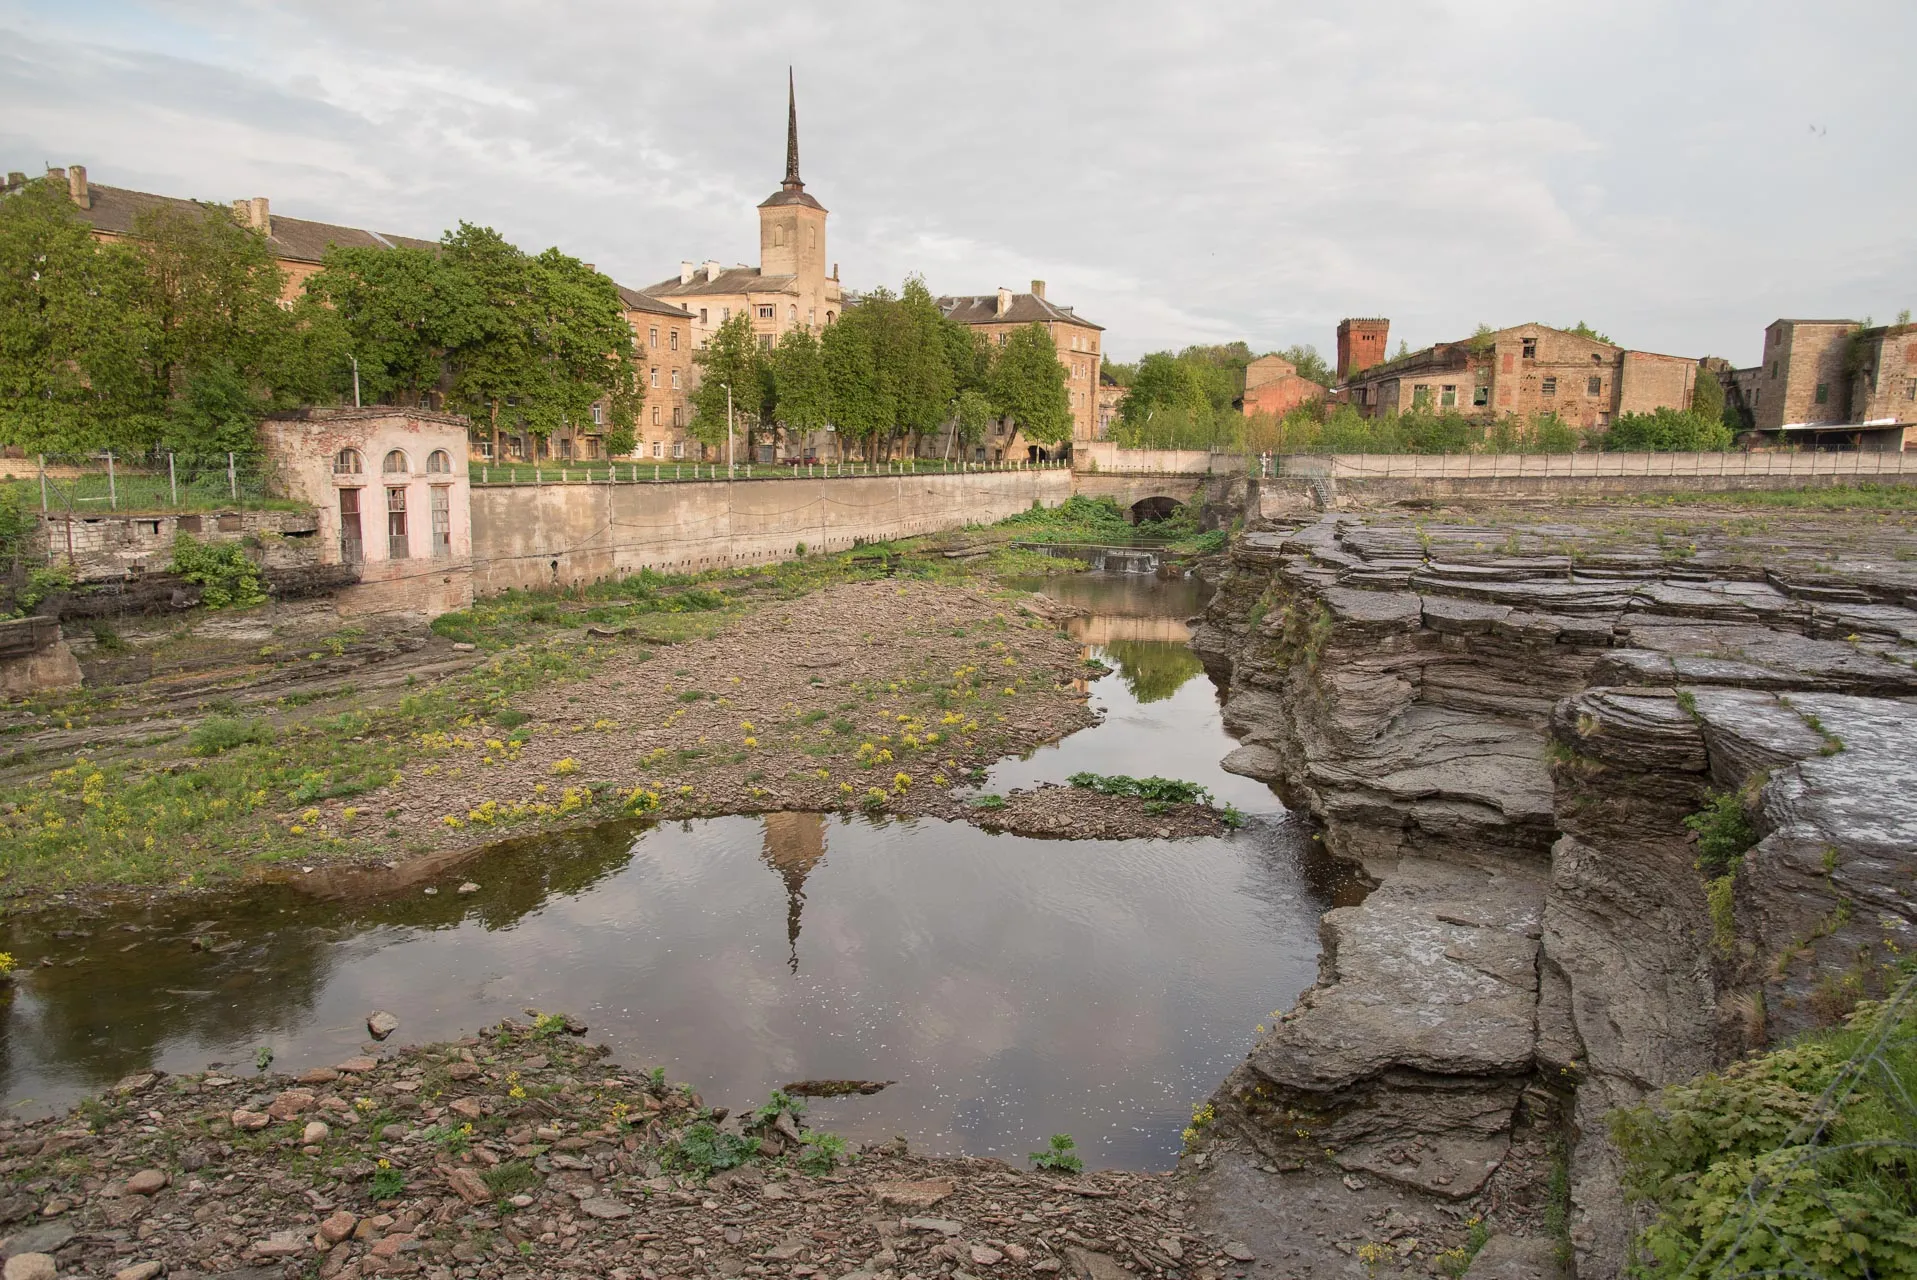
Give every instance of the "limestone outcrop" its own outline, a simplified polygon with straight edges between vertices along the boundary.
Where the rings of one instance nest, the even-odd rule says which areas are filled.
[[[1215,1097],[1222,1123],[1272,1159],[1376,1178],[1439,1200],[1475,1196],[1496,1177],[1517,1127],[1560,1123],[1572,1184],[1571,1234],[1581,1277],[1618,1275],[1632,1229],[1602,1117],[1607,1111],[1806,1027],[1827,1024],[1881,982],[1883,961],[1917,941],[1917,797],[1898,769],[1917,747],[1917,567],[1882,542],[1863,555],[1846,532],[1819,525],[1750,531],[1731,519],[1692,521],[1679,543],[1650,523],[1610,524],[1581,516],[1476,524],[1344,515],[1240,538],[1193,644],[1229,686],[1225,721],[1244,741],[1226,767],[1267,780],[1319,820],[1328,850],[1360,865],[1376,887],[1363,903],[1327,914],[1319,983],[1261,1039]],[[1733,794],[1756,843],[1731,865],[1703,865],[1689,818]]]

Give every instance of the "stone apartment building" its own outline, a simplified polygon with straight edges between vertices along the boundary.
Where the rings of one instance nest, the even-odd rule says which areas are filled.
[[[1761,364],[1731,372],[1728,390],[1764,443],[1796,447],[1902,449],[1917,444],[1917,325],[1902,323],[1868,328],[1853,320],[1778,319],[1766,327]]]
[[[971,327],[989,340],[1002,346],[1014,331],[1036,323],[1044,326],[1052,338],[1060,361],[1065,368],[1069,402],[1073,422],[1072,441],[1090,441],[1098,435],[1102,326],[1076,315],[1073,308],[1048,301],[1045,280],[1032,280],[1030,293],[1016,293],[1001,287],[995,294],[943,296],[936,300],[945,316]],[[1022,458],[1039,446],[1027,443],[1020,434],[993,432],[986,444],[989,459]]]
[[[827,209],[808,193],[800,176],[795,94],[789,79],[787,162],[782,186],[759,205],[760,265],[723,267],[715,260],[681,263],[679,274],[638,291],[666,304],[681,307],[691,318],[694,348],[704,346],[715,328],[742,312],[748,315],[763,347],[771,348],[786,331],[802,325],[816,333],[836,320],[844,305],[836,263],[827,275]]]
[[[1301,405],[1326,395],[1326,388],[1298,374],[1295,365],[1281,356],[1272,354],[1251,361],[1246,368],[1243,398],[1240,402],[1244,416],[1267,414],[1280,417]],[[1343,328],[1341,324],[1339,340],[1343,341]]]
[[[1124,402],[1129,394],[1129,388],[1119,384],[1100,366],[1096,396],[1096,421],[1094,439],[1108,439],[1113,425],[1120,419]]]
[[[1469,339],[1439,344],[1361,369],[1346,378],[1339,395],[1369,418],[1420,408],[1487,419],[1513,414],[1528,418],[1550,411],[1579,429],[1604,429],[1618,414],[1691,406],[1698,366],[1696,359],[1631,350],[1590,337],[1537,324],[1522,324]],[[1341,346],[1341,367],[1349,359]]]
[[[436,249],[437,242],[273,214],[267,196],[232,201],[233,216],[243,225],[262,233],[285,277],[280,298],[289,303],[302,295],[305,280],[319,270],[328,246],[386,248],[402,246]],[[100,241],[119,241],[133,238],[140,215],[165,208],[197,215],[212,204],[91,183],[84,165],[48,169],[49,176],[65,179],[73,202]],[[9,188],[23,183],[26,176],[17,172],[8,174]]]

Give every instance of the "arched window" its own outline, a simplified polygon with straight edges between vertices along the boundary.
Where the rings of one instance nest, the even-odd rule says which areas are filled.
[[[449,455],[445,450],[434,450],[429,455],[427,467],[428,473],[441,474],[450,474],[452,468]]]
[[[387,474],[406,474],[410,472],[410,467],[408,459],[403,451],[395,449],[388,452],[385,456],[383,463],[383,472]]]
[[[333,470],[335,475],[357,475],[363,472],[362,456],[358,450],[351,448],[343,448],[336,453],[333,463]]]
[[[835,313],[829,309],[826,313],[826,324],[829,325],[833,324],[835,320]]]
[[[798,313],[796,304],[789,305],[789,323],[795,326],[798,322]]]

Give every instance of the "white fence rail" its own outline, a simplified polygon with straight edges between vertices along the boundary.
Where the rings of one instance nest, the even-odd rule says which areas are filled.
[[[1917,451],[1817,451],[1809,452],[1478,454],[1429,455],[1401,454],[1274,455],[1269,459],[1269,474],[1316,479],[1450,479],[1657,477],[1714,477],[1917,476]]]

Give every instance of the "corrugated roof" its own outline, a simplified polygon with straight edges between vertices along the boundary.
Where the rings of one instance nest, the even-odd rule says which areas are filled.
[[[1016,293],[1011,295],[1009,306],[1004,314],[998,314],[998,294],[943,296],[937,299],[938,306],[947,317],[971,325],[995,324],[1068,323],[1102,331],[1103,327],[1031,293]]]
[[[328,246],[382,248],[405,247],[433,249],[439,246],[433,241],[269,214],[270,232],[267,240],[278,258],[295,261],[320,263]],[[100,231],[131,236],[141,214],[164,209],[192,212],[225,206],[89,183],[90,207],[78,211],[82,218]]]

